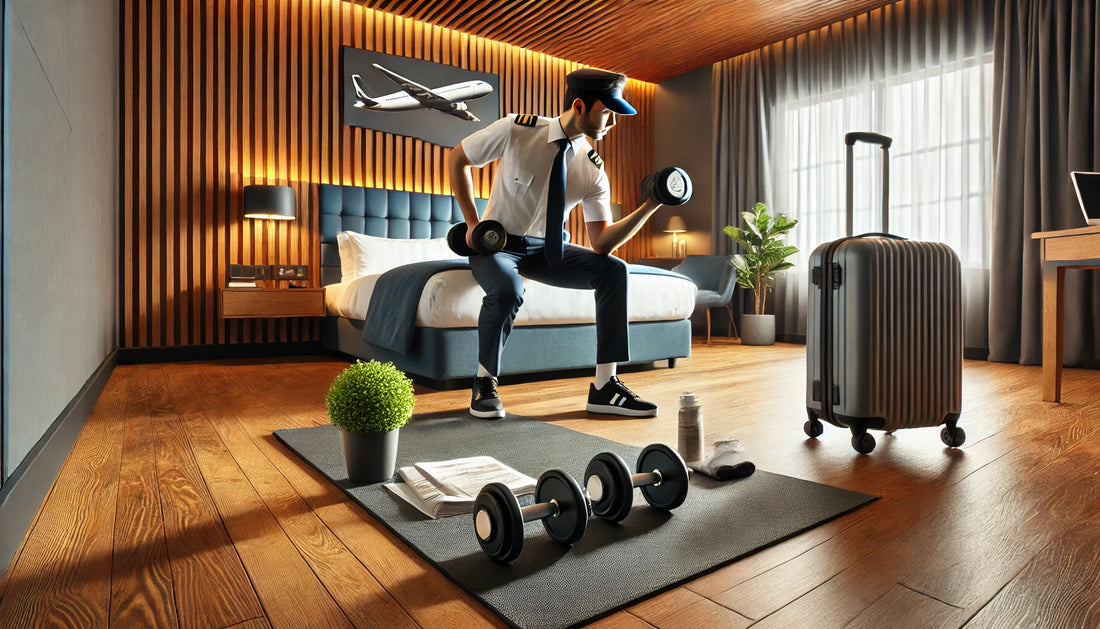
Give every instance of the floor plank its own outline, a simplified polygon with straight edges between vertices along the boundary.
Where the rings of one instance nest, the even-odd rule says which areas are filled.
[[[648,623],[638,617],[624,611],[621,611],[596,621],[587,626],[591,629],[653,629],[654,625]]]
[[[174,593],[159,494],[157,490],[157,477],[153,427],[150,421],[152,390],[147,369],[132,373],[126,410],[115,526],[111,585],[112,593],[110,624],[117,626],[178,626],[174,604]]]
[[[968,628],[995,628],[1008,626],[1031,627],[1100,627],[1100,524],[1079,524],[1068,527],[1065,532],[1057,536],[1014,578],[964,626]]]
[[[686,588],[679,587],[632,606],[627,611],[652,625],[666,629],[692,629],[702,627],[721,627],[733,629],[748,627],[753,621]]]
[[[354,626],[388,628],[416,627],[415,623],[363,566],[313,512],[247,433],[245,426],[255,420],[255,415],[269,412],[267,407],[241,403],[243,396],[224,395],[238,385],[222,370],[206,369],[174,374],[170,386],[183,399],[198,401],[197,407],[214,399],[221,402],[217,408],[205,408],[202,412],[220,417],[213,427],[226,450],[246,473],[253,487],[310,568],[326,586],[341,609]],[[301,598],[295,595],[291,600],[301,605]]]
[[[275,440],[271,432],[281,428],[315,425],[326,422],[323,406],[312,405],[303,415],[287,412],[301,396],[301,387],[312,386],[323,392],[346,363],[333,365],[329,362],[319,373],[294,372],[276,368],[265,370],[265,377],[252,380],[248,385],[257,398],[265,401],[261,411],[249,421],[252,438],[324,523],[417,623],[426,627],[445,626],[468,627],[503,627],[504,623],[440,573],[359,507],[347,500],[342,492]]]
[[[111,594],[112,540],[118,484],[118,471],[122,454],[122,434],[128,384],[127,374],[112,374],[49,493],[13,564],[0,604],[0,627],[58,626],[63,627],[105,627],[108,623]]]
[[[885,502],[864,509],[868,518],[879,516],[883,521],[868,520],[844,532],[849,546],[841,552],[809,553],[773,572],[787,576],[781,583],[788,583],[798,565],[811,572],[810,588],[802,587],[781,598],[774,595],[776,574],[766,574],[755,581],[755,591],[730,591],[717,599],[747,615],[764,619],[760,626],[785,627],[813,620],[820,626],[844,626],[896,582],[958,607],[982,605],[1044,542],[1081,514],[1083,508],[1100,490],[1088,477],[1100,463],[1100,456],[1088,441],[1077,442],[1064,458],[1041,439],[1055,425],[1076,424],[1066,418],[1066,408],[1052,408],[1046,403],[1014,400],[1019,408],[1046,408],[1048,413],[1025,414],[1005,438],[1018,446],[986,463],[990,444],[983,441],[964,451],[968,463],[973,457],[983,464],[964,478],[937,491],[928,489],[892,508]],[[821,568],[829,563],[822,555],[846,566],[830,577]],[[772,602],[763,607],[759,599],[770,596]],[[886,522],[883,512],[891,513],[896,521]],[[736,592],[739,600],[727,600]],[[741,605],[753,606],[743,612]]]
[[[302,608],[310,609],[310,618],[320,626],[338,628],[352,625],[302,557],[242,471],[232,453],[223,443],[205,413],[191,404],[204,393],[193,387],[182,386],[171,395],[201,473],[214,503],[267,616],[273,627],[285,627],[289,629],[300,626]],[[231,410],[212,420],[220,423],[231,421]]]
[[[894,585],[881,597],[865,609],[847,625],[848,629],[879,629],[883,627],[894,629],[932,629],[938,627],[957,627],[963,616],[963,610],[900,585]]]
[[[175,587],[176,607],[181,627],[223,627],[266,616],[212,497],[194,455],[185,429],[171,404],[171,397],[161,372],[153,368],[152,374],[160,376],[152,379],[156,395],[150,415],[156,446],[156,464],[168,552]]]
[[[1062,405],[1041,402],[1040,367],[965,361],[962,422],[969,436],[962,450],[944,448],[934,428],[875,435],[879,445],[869,457],[852,451],[847,431],[829,426],[818,440],[803,435],[805,350],[803,346],[748,347],[717,337],[670,370],[623,371],[624,382],[661,406],[658,418],[624,419],[590,416],[583,410],[590,375],[543,381],[506,377],[500,389],[507,411],[639,446],[655,442],[676,443],[676,398],[687,389],[699,395],[708,443],[721,436],[740,439],[757,468],[879,495],[873,504],[592,623],[603,628],[909,626],[935,627],[986,626],[1097,626],[1100,520],[1100,424],[1100,371],[1066,369]],[[266,360],[209,361],[117,367],[12,565],[0,578],[0,625],[269,627],[274,626],[438,627],[503,627],[503,623],[277,442],[271,431],[327,423],[323,402],[329,384],[348,361],[321,356]],[[433,391],[418,385],[416,413],[465,412],[469,390]]]

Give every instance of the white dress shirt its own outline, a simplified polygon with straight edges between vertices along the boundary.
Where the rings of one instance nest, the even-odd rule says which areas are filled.
[[[544,237],[549,173],[557,150],[555,140],[566,138],[559,118],[537,117],[534,127],[518,124],[514,113],[465,138],[461,144],[466,156],[473,166],[480,167],[494,160],[499,160],[488,205],[482,218],[499,221],[510,234]],[[612,221],[609,184],[600,160],[585,137],[581,136],[571,141],[566,153],[567,176],[566,195],[566,220],[571,209],[580,202],[585,222]]]

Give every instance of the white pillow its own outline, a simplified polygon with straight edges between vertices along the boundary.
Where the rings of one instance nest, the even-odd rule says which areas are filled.
[[[340,253],[342,282],[346,282],[368,275],[380,274],[401,265],[424,261],[454,259],[460,257],[447,246],[446,238],[428,239],[392,239],[371,236],[353,232],[341,232],[336,236]]]
[[[349,232],[339,232],[336,237],[341,267],[341,283],[346,283],[356,279],[356,267],[354,263],[352,247],[348,243],[348,236]]]

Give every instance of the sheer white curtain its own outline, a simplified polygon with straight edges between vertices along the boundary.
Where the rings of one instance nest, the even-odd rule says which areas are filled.
[[[800,220],[788,240],[800,248],[795,269],[776,281],[777,329],[786,336],[805,336],[809,255],[818,244],[845,236],[845,132],[873,131],[892,137],[890,173],[890,232],[907,238],[946,242],[958,253],[963,267],[967,348],[986,348],[991,216],[992,12],[986,1],[906,0],[769,47],[762,57],[768,81],[767,163],[769,186],[764,199],[772,210]],[[855,233],[880,231],[881,149],[860,143],[855,152]]]

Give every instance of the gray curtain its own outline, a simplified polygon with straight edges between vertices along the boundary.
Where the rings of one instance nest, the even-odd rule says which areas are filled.
[[[715,185],[715,225],[712,250],[719,254],[734,254],[735,243],[721,231],[725,225],[738,225],[741,212],[749,210],[758,201],[770,198],[770,184],[768,146],[769,105],[774,99],[766,82],[764,57],[769,53],[767,49],[761,49],[715,64],[712,73],[714,125]]]
[[[1071,170],[1100,170],[1100,87],[1096,77],[1100,61],[1100,25],[1097,14],[1097,0],[996,0],[994,36],[994,208],[990,302],[989,359],[1038,365],[1042,352],[1041,327],[1042,311],[1041,278],[1038,243],[1030,238],[1031,233],[1085,226],[1068,176]],[[1100,272],[1069,269],[1065,277],[1064,328],[1064,365],[1100,368]]]

